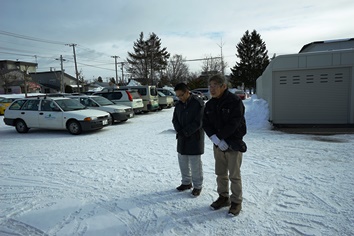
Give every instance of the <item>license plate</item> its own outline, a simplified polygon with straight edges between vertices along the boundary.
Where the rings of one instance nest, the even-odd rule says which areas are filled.
[[[129,114],[129,117],[133,117],[133,114]]]
[[[108,124],[108,120],[104,120],[102,121],[103,125],[107,125]]]

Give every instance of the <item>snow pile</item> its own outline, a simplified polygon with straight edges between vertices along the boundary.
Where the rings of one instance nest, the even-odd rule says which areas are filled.
[[[269,112],[268,103],[263,99],[259,99],[256,94],[252,95],[251,99],[247,100],[244,101],[245,105],[248,103],[245,115],[246,120],[248,129],[271,129],[272,125],[271,124],[268,120],[269,120]]]
[[[133,79],[131,79],[127,85],[128,86],[140,86],[141,84],[141,83]]]

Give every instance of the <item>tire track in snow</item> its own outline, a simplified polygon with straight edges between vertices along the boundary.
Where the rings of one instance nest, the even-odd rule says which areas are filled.
[[[41,236],[47,236],[48,234],[37,228],[20,221],[13,219],[8,219],[6,220],[1,222],[0,225],[3,225],[7,230],[8,228],[8,232],[0,231],[0,234],[4,233],[4,235],[22,235]]]

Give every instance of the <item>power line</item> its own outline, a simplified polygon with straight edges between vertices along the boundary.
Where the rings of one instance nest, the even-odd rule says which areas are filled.
[[[65,45],[66,43],[58,41],[49,40],[37,38],[23,35],[13,33],[5,31],[0,30],[0,34],[5,35],[12,37],[24,39],[34,41],[46,43],[62,45]]]
[[[209,57],[207,58],[194,59],[186,60],[182,60],[183,62],[190,61],[202,61],[212,59],[218,59],[222,57]]]

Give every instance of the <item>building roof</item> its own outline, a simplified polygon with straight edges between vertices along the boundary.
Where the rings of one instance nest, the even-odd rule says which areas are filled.
[[[30,65],[35,67],[39,64],[31,62],[18,61],[8,60],[7,60],[0,60],[0,65],[1,63],[10,64],[21,63],[23,65]]]
[[[32,78],[44,78],[42,79],[51,78],[54,76],[54,77],[60,79],[61,77],[61,71],[48,71],[44,72],[36,72],[30,73],[30,74]],[[64,77],[71,79],[75,81],[76,81],[76,78],[64,72]]]
[[[354,38],[350,38],[346,39],[330,40],[322,41],[318,41],[312,42],[303,46],[299,52],[300,53],[310,52],[327,51],[335,50],[352,49],[354,48]]]
[[[30,73],[30,75],[33,80],[34,81],[47,87],[58,90],[60,89],[61,73],[61,71],[48,71],[46,72],[38,72]],[[74,81],[77,79],[65,73],[63,73],[65,78],[68,78]]]

